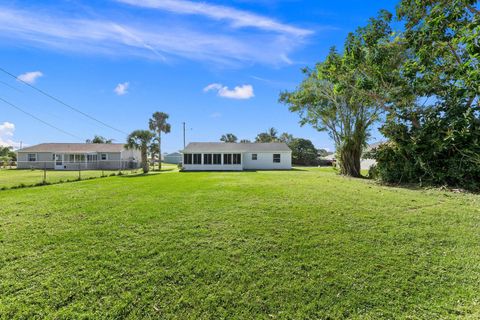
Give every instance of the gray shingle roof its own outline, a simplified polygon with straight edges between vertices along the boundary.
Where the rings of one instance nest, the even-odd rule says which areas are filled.
[[[291,151],[291,149],[284,143],[234,143],[212,142],[193,142],[188,144],[182,152],[186,153],[201,152],[272,152],[276,151],[280,152]]]
[[[17,152],[44,152],[73,153],[105,152],[120,152],[124,150],[124,144],[112,143],[112,144],[74,143],[44,143],[36,145],[17,150]]]

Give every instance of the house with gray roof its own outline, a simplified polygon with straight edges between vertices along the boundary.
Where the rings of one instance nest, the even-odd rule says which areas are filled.
[[[44,169],[67,170],[109,170],[132,169],[140,167],[141,157],[139,150],[127,150],[123,144],[114,143],[110,144],[78,143],[44,143],[17,150],[17,169]]]
[[[292,168],[292,150],[284,143],[235,143],[213,142],[194,142],[189,144],[182,152],[183,156],[183,169],[186,171],[230,171],[253,170],[288,170]]]

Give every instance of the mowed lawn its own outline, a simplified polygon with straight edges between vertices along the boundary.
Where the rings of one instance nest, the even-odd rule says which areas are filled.
[[[9,188],[21,186],[30,186],[42,183],[44,180],[44,170],[16,169],[0,169],[0,189],[5,188]],[[79,175],[79,171],[53,170],[46,170],[46,179],[47,183],[57,183],[61,182],[74,181],[80,178],[85,179],[95,178],[117,174],[121,171],[117,170],[82,170]],[[176,165],[164,164],[161,171],[170,171],[177,170]],[[135,174],[140,172],[140,169],[136,170],[121,170],[122,174]],[[157,165],[155,168],[158,169]]]
[[[480,319],[480,196],[428,190],[412,190],[377,186],[369,181],[339,177],[329,170],[303,169],[292,171],[239,172],[231,173],[167,173],[143,176],[121,176],[31,188],[0,191],[0,318],[116,319],[120,318],[235,319],[439,319]]]

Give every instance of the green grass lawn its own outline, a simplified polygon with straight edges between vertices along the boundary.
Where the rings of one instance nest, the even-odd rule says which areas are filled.
[[[367,180],[340,178],[327,169],[303,169],[296,171],[281,171],[150,174],[145,176],[121,176],[31,188],[0,191],[0,318],[116,319],[121,318],[236,319],[333,319],[342,318],[365,319],[480,319],[480,196],[428,190],[413,190],[378,186]]]
[[[16,187],[21,185],[30,186],[37,184],[42,183],[44,179],[44,170],[16,169],[0,169],[0,188],[7,188]],[[56,183],[60,182],[73,181],[79,178],[79,171],[52,170],[46,170],[46,181],[49,183]],[[113,174],[118,174],[119,170],[85,170],[80,172],[81,179],[85,179],[102,177],[102,174],[106,176]],[[177,169],[176,165],[166,164],[162,164],[162,171],[176,171]],[[121,170],[122,174],[135,174],[140,172],[140,168],[139,170]],[[152,173],[156,173],[158,171],[152,171]],[[159,169],[156,165],[155,169]]]

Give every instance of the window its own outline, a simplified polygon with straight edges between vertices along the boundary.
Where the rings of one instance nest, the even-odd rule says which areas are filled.
[[[184,164],[192,164],[192,154],[184,154]]]
[[[224,165],[231,165],[232,163],[232,154],[226,154],[222,155],[224,156],[224,162],[223,160]]]
[[[251,157],[252,160],[257,160],[257,154],[252,154]]]
[[[193,164],[201,164],[201,158],[202,154],[193,154]]]
[[[28,161],[32,162],[37,161],[37,154],[33,153],[32,154],[28,154]]]
[[[87,155],[87,162],[96,162],[97,160],[97,156],[96,154],[94,155]]]
[[[107,160],[107,154],[106,153],[102,153],[101,156],[101,160]]]
[[[233,154],[233,164],[241,164],[241,154]]]
[[[213,164],[218,165],[222,164],[221,163],[221,154],[213,154]]]
[[[75,155],[71,154],[69,156],[69,162],[74,162],[75,160],[74,156]]]
[[[85,160],[85,155],[83,154],[76,154],[75,157],[75,162],[84,162]]]
[[[212,163],[212,154],[204,154],[204,160],[203,164],[206,165],[211,165]]]
[[[281,155],[279,154],[273,154],[273,162],[276,163],[280,163],[281,161]]]

